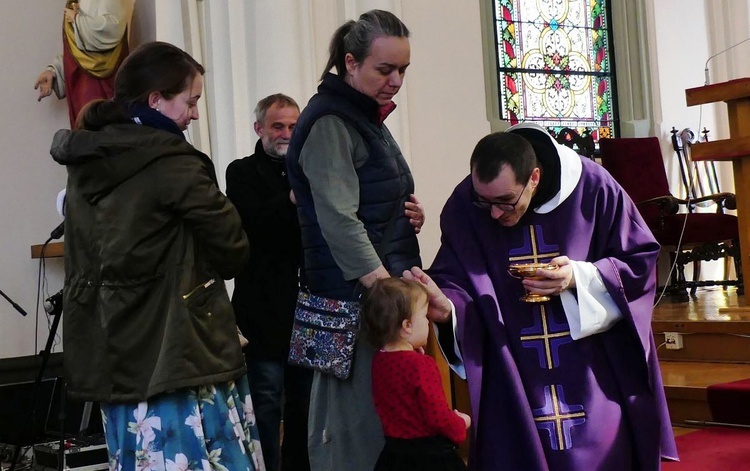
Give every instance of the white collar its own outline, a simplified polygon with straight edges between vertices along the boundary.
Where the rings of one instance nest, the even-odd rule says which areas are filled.
[[[548,137],[555,147],[561,164],[560,185],[560,191],[548,201],[533,210],[539,214],[547,214],[556,208],[566,200],[572,193],[578,184],[582,173],[582,164],[581,157],[573,150],[556,142],[546,129],[535,123],[527,122],[512,126],[505,131],[508,132],[517,129],[532,129],[541,131]]]

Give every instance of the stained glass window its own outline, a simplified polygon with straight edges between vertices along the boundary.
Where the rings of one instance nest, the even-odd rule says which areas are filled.
[[[537,122],[555,133],[566,127],[574,129],[583,135],[590,133],[596,142],[603,137],[614,137],[616,133],[616,92],[613,68],[607,0],[494,0],[500,105],[502,118],[513,124],[525,121]]]

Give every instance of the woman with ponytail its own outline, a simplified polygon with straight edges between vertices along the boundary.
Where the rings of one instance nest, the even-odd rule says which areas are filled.
[[[241,272],[248,255],[248,243],[237,211],[219,190],[212,161],[186,141],[183,132],[198,117],[197,102],[201,98],[204,68],[189,55],[171,44],[155,42],[142,45],[125,60],[116,75],[114,99],[90,102],[79,115],[75,131],[61,130],[55,135],[51,151],[54,159],[68,169],[65,232],[64,340],[65,376],[70,396],[79,400],[100,402],[111,469],[132,471],[144,469],[264,469],[235,321],[223,280]]]
[[[414,182],[406,161],[384,122],[396,105],[392,100],[401,88],[410,59],[409,31],[397,17],[386,11],[372,10],[341,26],[330,41],[330,56],[317,93],[300,115],[291,140],[287,156],[290,180],[302,231],[303,257],[301,271],[301,300],[311,300],[326,308],[358,310],[359,293],[371,286],[376,279],[399,275],[405,270],[421,264],[416,236],[424,221],[424,211],[414,194]],[[364,342],[356,342],[350,375],[346,380],[316,370],[312,389],[309,422],[309,448],[311,469],[321,471],[337,470],[368,471],[373,469],[384,444],[383,431],[373,403],[371,385],[371,366],[374,350]]]

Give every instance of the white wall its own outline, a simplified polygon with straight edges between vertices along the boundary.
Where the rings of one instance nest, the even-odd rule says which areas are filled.
[[[648,0],[649,17],[652,23],[650,41],[652,70],[653,102],[656,136],[660,138],[672,194],[684,196],[677,158],[670,141],[672,125],[679,130],[689,127],[696,133],[705,127],[709,130],[709,140],[727,139],[729,135],[727,109],[724,103],[687,107],[685,97],[685,89],[703,86],[705,82],[704,68],[709,57],[749,37],[748,0]],[[745,59],[750,51],[750,41],[717,56],[709,62],[710,82],[715,83],[750,76],[750,65]],[[716,162],[722,191],[734,191],[734,185],[731,164],[727,162]],[[702,279],[720,279],[723,275],[723,261],[703,263]],[[660,267],[665,274],[668,269],[668,264],[660,263]]]
[[[440,245],[439,215],[446,200],[455,187],[469,172],[469,158],[477,141],[490,132],[490,125],[487,118],[479,5],[477,1],[454,0],[437,2],[430,0],[404,0],[402,4],[402,19],[411,32],[411,65],[407,72],[405,86],[408,93],[408,117],[411,168],[416,182],[416,193],[425,205],[427,213],[426,225],[419,237],[424,265],[429,266]]]
[[[724,105],[706,105],[702,107],[687,107],[685,97],[685,89],[702,86],[704,82],[704,64],[710,53],[709,45],[706,39],[708,26],[705,11],[710,1],[700,0],[657,0],[652,2],[653,12],[651,18],[659,18],[658,23],[651,41],[652,55],[652,72],[656,136],[660,138],[673,194],[678,195],[684,194],[680,188],[679,165],[670,142],[672,125],[679,130],[689,127],[698,133],[699,126],[706,126],[710,131],[709,138],[718,139],[717,132],[716,108]],[[673,14],[677,10],[684,14]]]
[[[724,103],[687,107],[685,99],[685,89],[703,86],[705,82],[704,68],[709,57],[750,37],[750,17],[748,13],[749,0],[647,0],[651,22],[657,17],[659,22],[652,25],[651,49],[654,110],[657,133],[662,142],[664,154],[669,170],[672,189],[675,194],[680,194],[678,164],[670,143],[670,130],[673,125],[679,130],[689,127],[696,132],[704,127],[709,129],[709,139],[714,140],[729,138],[727,109]],[[710,79],[712,83],[750,76],[750,63],[745,59],[750,50],[750,41],[717,56],[709,62]],[[731,163],[718,163],[722,176],[722,190],[733,191]]]
[[[0,357],[31,355],[43,347],[47,336],[47,323],[43,310],[40,315],[38,337],[35,333],[37,319],[35,315],[37,274],[38,261],[30,259],[30,245],[44,243],[52,229],[62,221],[55,208],[56,195],[66,184],[66,171],[51,159],[49,149],[53,133],[57,130],[69,126],[66,103],[52,96],[38,104],[33,85],[39,73],[62,49],[62,14],[64,2],[51,2],[47,0],[28,0],[11,15],[0,15],[0,29],[3,40],[0,46],[0,63],[4,65],[4,73],[0,75],[0,90],[3,113],[0,119],[0,226],[0,289],[30,314],[23,318],[4,299],[0,299]],[[52,294],[62,288],[62,261],[57,259],[47,261],[48,293]],[[40,343],[35,347],[36,337]]]

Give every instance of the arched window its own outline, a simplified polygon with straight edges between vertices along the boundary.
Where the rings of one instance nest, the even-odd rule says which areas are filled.
[[[493,0],[498,92],[500,118],[512,124],[525,121],[537,122],[557,134],[562,128],[573,128],[581,135],[590,134],[596,142],[603,137],[613,137],[618,134],[617,101],[612,44],[608,0]]]

